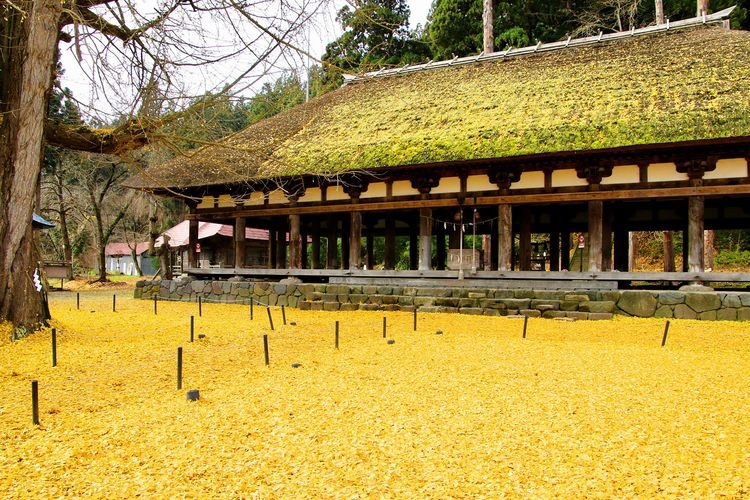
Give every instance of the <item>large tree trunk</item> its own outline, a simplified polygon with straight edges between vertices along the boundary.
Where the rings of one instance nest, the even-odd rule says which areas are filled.
[[[33,285],[33,275],[36,265],[36,252],[33,245],[32,214],[41,167],[43,128],[58,31],[48,27],[59,26],[63,3],[58,0],[20,0],[11,4],[3,1],[0,7],[0,104],[0,162],[3,171],[0,180],[0,239],[3,243],[0,247],[0,320],[9,320],[18,328],[34,328],[43,321],[42,298]]]
[[[492,0],[483,0],[483,53],[488,54],[494,52],[493,13],[493,4]]]
[[[665,24],[665,17],[664,13],[663,0],[655,0],[655,18],[656,24]]]

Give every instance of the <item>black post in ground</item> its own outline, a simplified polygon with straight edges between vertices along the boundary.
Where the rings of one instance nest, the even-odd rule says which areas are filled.
[[[270,309],[270,307],[267,307],[267,312],[270,328],[271,331],[274,331],[274,329],[272,317]]]
[[[80,309],[80,292],[76,292],[76,308],[79,309]]]
[[[38,397],[38,381],[33,379],[31,383],[32,401],[32,421],[34,425],[39,425]]]
[[[661,345],[663,347],[665,346],[667,339],[669,329],[670,325],[670,321],[668,319],[666,322],[662,340]]]
[[[283,325],[285,325],[287,324],[286,320],[285,307],[283,304],[281,307],[282,315],[282,319]]]
[[[112,303],[112,311],[115,312],[116,312],[116,296],[117,295],[113,294]]]
[[[202,317],[202,300],[201,296],[198,296],[198,307],[199,317]]]
[[[57,358],[56,337],[56,330],[54,327],[51,331],[52,354],[52,366],[56,368],[57,362]]]
[[[254,307],[254,301],[252,297],[250,297],[250,320],[253,320],[254,314],[253,305]]]
[[[385,317],[383,317],[383,338],[386,338],[387,334],[387,318]]]
[[[415,306],[413,314],[413,330],[416,331],[417,331],[417,310],[416,306]]]
[[[268,339],[268,335],[264,334],[263,338],[264,346],[264,351],[265,365],[269,367],[269,354]]]
[[[153,296],[154,308],[154,314],[157,315],[157,295],[155,295]]]
[[[523,331],[523,335],[522,338],[526,339],[528,320],[528,316],[525,316],[524,319]]]
[[[183,364],[182,353],[183,355],[182,347],[178,347],[177,354],[177,390],[182,390],[182,376]]]
[[[190,341],[191,343],[194,342],[194,316],[191,315],[190,318]]]
[[[338,349],[339,349],[339,323],[338,319],[335,323],[335,348]]]

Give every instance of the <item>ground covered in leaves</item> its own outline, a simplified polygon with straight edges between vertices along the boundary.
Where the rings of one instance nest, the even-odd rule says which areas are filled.
[[[416,332],[411,313],[387,313],[387,338],[383,338],[383,312],[334,313],[287,310],[284,326],[280,309],[271,309],[276,330],[270,331],[265,308],[256,307],[251,321],[248,306],[204,304],[199,318],[197,304],[164,302],[138,301],[120,295],[113,313],[111,295],[82,293],[78,311],[74,294],[52,294],[51,304],[57,330],[57,367],[51,367],[51,333],[47,331],[10,343],[9,328],[0,326],[0,489],[6,497],[94,496],[281,497],[520,497],[750,496],[750,323],[672,321],[665,347],[661,347],[664,321],[618,318],[610,322],[563,322],[531,318],[524,340],[523,320],[419,313]],[[32,425],[31,380],[39,380],[39,425]],[[177,347],[183,347],[183,388],[176,390]],[[265,367],[263,335],[268,334],[270,366]],[[186,401],[186,390],[199,389],[200,401]],[[195,316],[195,341],[190,343],[190,314]],[[335,348],[335,323],[339,320],[340,348]]]

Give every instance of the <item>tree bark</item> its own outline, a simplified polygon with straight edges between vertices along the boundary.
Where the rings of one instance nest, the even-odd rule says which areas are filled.
[[[0,320],[9,320],[18,329],[31,330],[44,321],[42,297],[35,289],[33,278],[37,257],[31,224],[33,207],[40,173],[44,122],[58,32],[49,26],[59,26],[63,4],[58,0],[20,0],[11,5],[5,1],[0,8],[0,53],[4,56],[0,60],[0,117],[0,162],[3,166],[0,181],[0,239],[3,243],[0,247]]]
[[[663,269],[664,272],[675,272],[675,259],[673,237],[673,231],[663,231],[663,252],[664,256]]]
[[[655,20],[656,24],[665,24],[665,18],[663,4],[663,0],[655,0]]]
[[[488,54],[494,52],[493,16],[493,0],[483,0],[483,53]]]

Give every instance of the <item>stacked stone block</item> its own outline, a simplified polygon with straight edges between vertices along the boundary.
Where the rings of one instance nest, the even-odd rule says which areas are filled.
[[[142,281],[136,285],[135,298],[151,299],[154,295],[167,300],[197,301],[198,297],[207,302],[241,303],[249,304],[251,299],[257,304],[296,307],[303,310],[344,311],[364,310],[377,311],[406,311],[439,312],[494,316],[522,316],[548,318],[588,319],[595,320],[610,319],[616,314],[641,317],[678,318],[712,320],[750,320],[750,292],[680,291],[561,291],[431,287],[312,284],[281,282],[246,281],[240,278],[234,278],[227,281],[203,281],[190,279]]]

